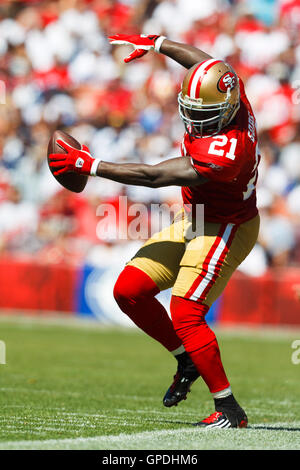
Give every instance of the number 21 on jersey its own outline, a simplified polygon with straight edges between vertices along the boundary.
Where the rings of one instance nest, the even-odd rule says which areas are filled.
[[[229,151],[225,153],[225,148],[221,148],[226,146],[228,142],[228,137],[225,135],[221,135],[213,137],[214,141],[212,141],[209,148],[208,153],[211,154],[219,156],[224,156],[229,159],[234,160],[236,156],[235,153],[236,148],[237,144],[237,140],[236,138],[232,138],[229,140],[230,144]]]

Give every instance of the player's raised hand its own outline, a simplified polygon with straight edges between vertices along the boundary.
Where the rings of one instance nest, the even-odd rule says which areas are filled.
[[[99,163],[99,160],[94,159],[91,155],[88,147],[84,145],[81,146],[81,149],[77,149],[73,147],[64,141],[58,138],[57,144],[64,149],[67,153],[51,154],[49,155],[50,167],[56,170],[52,173],[55,175],[59,175],[64,173],[73,172],[78,173],[84,175],[95,175],[96,170],[95,165]]]
[[[135,59],[143,56],[150,50],[155,50],[159,52],[160,45],[165,38],[164,36],[154,35],[136,35],[116,34],[108,37],[110,44],[118,45],[130,45],[134,48],[133,52],[123,59],[125,63],[127,63]]]

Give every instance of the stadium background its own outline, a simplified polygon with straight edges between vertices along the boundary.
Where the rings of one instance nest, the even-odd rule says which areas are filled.
[[[60,188],[50,173],[46,163],[46,151],[50,134],[57,128],[64,129],[89,147],[95,157],[110,161],[155,163],[162,159],[177,156],[184,128],[178,116],[176,96],[185,70],[160,54],[149,53],[142,59],[126,65],[122,60],[129,48],[109,46],[107,36],[114,33],[164,34],[171,39],[195,45],[213,55],[228,60],[245,82],[247,93],[257,117],[262,158],[260,165],[257,196],[262,221],[258,244],[230,282],[225,292],[209,313],[209,321],[218,323],[299,325],[300,277],[300,0],[235,0],[140,0],[72,0],[42,1],[0,2],[0,241],[0,309],[3,314],[80,314],[107,323],[132,324],[119,310],[112,297],[112,286],[124,264],[135,252],[141,240],[116,240],[116,226],[107,227],[109,236],[101,239],[97,211],[100,204],[111,203],[118,210],[119,196],[127,196],[130,204],[172,203],[180,201],[180,189],[171,187],[156,190],[122,185],[91,178],[83,194],[76,195]],[[168,291],[160,296],[167,306],[169,295]]]

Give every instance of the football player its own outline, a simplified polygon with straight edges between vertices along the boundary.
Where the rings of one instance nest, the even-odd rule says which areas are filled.
[[[247,416],[234,396],[223,366],[218,343],[214,333],[206,323],[205,316],[213,302],[220,296],[232,274],[253,248],[258,236],[259,222],[255,189],[259,159],[255,118],[241,80],[229,64],[214,58],[194,47],[169,40],[165,36],[149,35],[120,35],[109,37],[111,44],[129,44],[133,46],[133,52],[125,58],[125,62],[141,57],[151,50],[164,54],[188,69],[178,96],[179,113],[186,130],[182,143],[182,155],[155,165],[139,164],[116,164],[92,158],[87,147],[78,150],[61,141],[57,142],[66,149],[66,154],[51,154],[51,165],[57,174],[71,172],[102,177],[125,184],[140,185],[153,188],[175,185],[182,187],[183,209],[170,226],[149,240],[127,264],[115,284],[114,296],[122,311],[128,315],[139,328],[163,345],[177,360],[177,371],[172,382],[163,399],[164,406],[170,407],[185,399],[194,381],[201,376],[211,393],[214,400],[215,409],[211,415],[197,423],[200,427],[213,427],[226,428],[247,426]],[[204,221],[203,234],[188,236],[195,221],[195,209],[198,204],[204,204]],[[170,308],[172,322],[164,308],[155,296],[161,291],[173,287]]]

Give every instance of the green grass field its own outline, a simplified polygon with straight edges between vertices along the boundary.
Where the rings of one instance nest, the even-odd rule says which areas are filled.
[[[61,323],[2,318],[0,322],[0,339],[6,343],[6,365],[0,365],[0,449],[129,449],[150,450],[237,449],[300,449],[300,366],[292,363],[292,341],[300,338],[300,330],[289,333],[280,333],[241,331],[216,331],[221,348],[223,361],[235,395],[248,414],[250,426],[246,429],[210,430],[199,429],[192,425],[212,412],[212,398],[200,378],[195,384],[187,400],[168,410],[162,404],[162,397],[170,383],[176,367],[175,360],[158,344],[135,329],[107,329],[97,325],[70,321]]]

